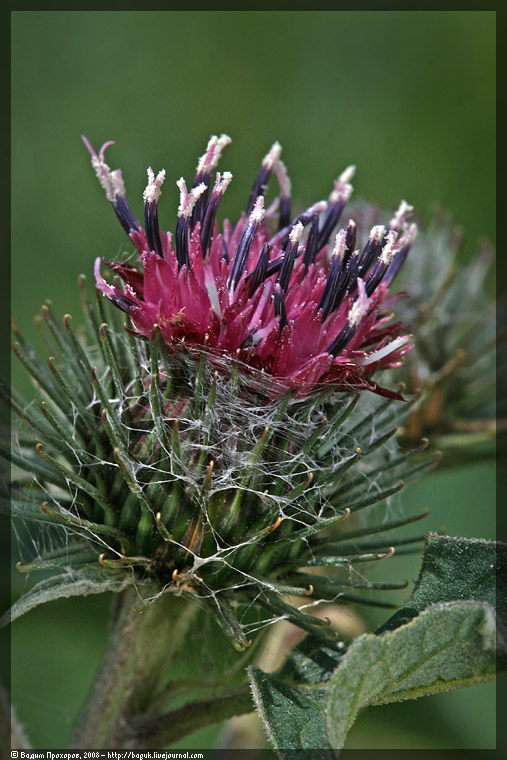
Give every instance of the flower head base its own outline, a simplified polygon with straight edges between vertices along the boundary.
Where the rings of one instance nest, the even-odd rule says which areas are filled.
[[[280,158],[281,146],[275,143],[262,162],[245,212],[234,226],[226,220],[221,233],[216,220],[217,208],[233,176],[229,172],[217,173],[213,184],[212,178],[228,136],[212,137],[199,161],[191,190],[179,179],[180,202],[174,239],[158,227],[158,204],[165,173],[148,170],[148,184],[144,194],[144,230],[127,202],[120,171],[111,171],[104,160],[105,144],[97,155],[85,139],[95,171],[119,219],[140,254],[136,264],[103,261],[123,280],[123,287],[106,282],[101,273],[101,259],[97,259],[95,269],[96,284],[115,305],[129,315],[138,336],[150,339],[157,324],[169,353],[185,347],[205,348],[213,355],[238,360],[245,369],[260,370],[273,378],[273,389],[293,389],[302,397],[322,384],[333,384],[338,390],[367,389],[398,398],[398,394],[380,387],[370,378],[377,369],[398,366],[411,345],[409,335],[403,335],[401,323],[390,324],[393,299],[387,299],[389,288],[407,255],[416,233],[416,225],[406,223],[412,208],[403,201],[388,227],[377,225],[371,231],[363,247],[356,248],[357,229],[353,220],[335,233],[342,212],[351,195],[354,167],[347,168],[336,181],[327,202],[320,201],[291,219],[291,182]],[[279,180],[280,198],[266,210],[264,196],[271,173]],[[279,205],[278,230],[269,227]]]

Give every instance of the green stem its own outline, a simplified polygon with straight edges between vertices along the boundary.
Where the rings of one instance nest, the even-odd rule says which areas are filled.
[[[253,712],[254,706],[249,686],[245,684],[231,692],[205,700],[192,702],[172,711],[139,723],[134,722],[130,729],[130,734],[135,742],[135,747],[153,749],[163,749],[187,735],[199,729],[238,715]]]
[[[207,679],[187,679],[173,681],[171,677],[178,669],[178,661],[182,654],[182,648],[197,623],[198,605],[191,600],[166,593],[138,613],[140,599],[135,588],[130,588],[115,597],[109,640],[87,704],[81,713],[71,743],[72,749],[156,749],[165,747],[198,729],[254,709],[248,686],[244,684],[233,689],[229,677],[223,674],[214,682],[206,682],[207,698],[196,699],[196,686]],[[185,691],[195,699],[168,711],[168,704],[177,692],[182,697]],[[196,660],[195,667],[196,677],[200,672],[200,665]]]
[[[164,686],[164,680],[171,663],[175,660],[198,610],[197,605],[168,593],[156,600],[141,613],[135,611],[140,601],[135,588],[130,588],[119,594],[115,599],[108,643],[88,701],[81,714],[72,738],[71,746],[75,749],[125,748],[125,727],[149,710],[153,701]],[[134,748],[130,742],[127,748]]]

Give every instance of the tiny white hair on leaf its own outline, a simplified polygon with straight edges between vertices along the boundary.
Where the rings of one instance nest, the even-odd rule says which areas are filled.
[[[145,203],[149,203],[158,202],[161,194],[161,187],[165,179],[166,174],[165,170],[159,171],[156,177],[151,167],[149,167],[147,171],[148,177],[148,183],[143,194],[143,199]]]
[[[182,177],[176,183],[180,191],[180,204],[178,210],[178,216],[188,219],[192,214],[195,204],[207,187],[206,183],[201,183],[189,192],[188,192],[184,178]]]

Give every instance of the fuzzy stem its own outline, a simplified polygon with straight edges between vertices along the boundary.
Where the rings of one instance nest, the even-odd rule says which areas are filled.
[[[196,620],[198,605],[190,600],[167,593],[145,608],[143,612],[135,611],[141,601],[133,587],[117,595],[115,599],[108,643],[87,704],[81,713],[71,743],[71,749],[154,749],[163,748],[198,729],[254,709],[248,685],[244,684],[228,691],[224,690],[229,679],[227,676],[206,684],[212,691],[208,698],[190,702],[167,712],[167,696],[187,688],[195,692],[195,683],[171,681],[170,676],[183,644]],[[197,683],[204,683],[202,677]]]
[[[131,736],[135,737],[135,746],[140,748],[163,749],[180,739],[196,730],[232,717],[254,711],[254,706],[249,686],[246,684],[234,690],[220,696],[188,703],[182,707],[166,713],[155,718],[133,724],[131,728]]]
[[[87,704],[84,708],[78,721],[71,743],[73,749],[125,748],[126,727],[149,711],[153,701],[164,686],[163,679],[178,653],[186,634],[196,615],[198,606],[189,601],[167,594],[158,599],[141,613],[134,611],[141,601],[133,587],[121,593],[115,599],[108,643]],[[130,738],[128,748],[135,748]]]

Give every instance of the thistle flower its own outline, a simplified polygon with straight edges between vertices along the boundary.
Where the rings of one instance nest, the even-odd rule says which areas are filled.
[[[355,566],[393,556],[396,547],[421,542],[423,535],[392,539],[391,531],[420,517],[381,516],[367,524],[351,516],[392,497],[428,463],[411,461],[423,448],[400,452],[393,436],[411,404],[396,404],[400,392],[379,387],[370,377],[376,368],[396,366],[410,346],[410,337],[386,315],[388,289],[409,251],[416,229],[405,221],[411,209],[404,202],[388,226],[374,225],[362,249],[356,249],[356,225],[351,221],[329,241],[351,191],[352,167],[338,178],[328,202],[315,204],[290,222],[290,183],[276,143],[263,161],[245,213],[234,227],[226,221],[220,234],[214,217],[232,176],[218,173],[211,192],[211,177],[228,137],[211,138],[190,189],[179,179],[181,198],[174,242],[158,226],[158,202],[165,173],[148,170],[143,229],[127,203],[122,176],[104,163],[105,144],[97,156],[87,142],[96,173],[120,221],[136,247],[143,266],[105,261],[123,281],[123,288],[105,281],[96,262],[97,303],[94,307],[80,278],[86,331],[74,332],[70,314],[60,324],[47,301],[37,324],[50,355],[46,366],[13,323],[15,353],[37,385],[41,413],[14,392],[2,392],[20,422],[10,457],[14,467],[12,510],[24,522],[42,522],[52,535],[49,548],[19,567],[23,571],[52,568],[57,575],[36,585],[11,611],[13,617],[54,596],[122,590],[133,583],[139,595],[139,611],[166,594],[186,597],[211,610],[238,648],[246,647],[257,630],[281,616],[327,640],[335,636],[321,620],[283,598],[295,594],[308,598],[305,608],[323,601],[358,601],[364,590],[400,588],[400,584],[366,583]],[[267,231],[276,205],[265,211],[263,194],[270,174],[277,176],[280,186],[278,232]],[[351,530],[341,531],[341,523],[350,517]],[[374,390],[359,404],[362,389]],[[364,598],[365,603],[385,605],[390,603]],[[320,566],[332,574],[315,575]]]
[[[223,150],[231,138],[211,136],[205,154],[200,158],[191,190],[179,179],[180,199],[175,237],[159,229],[158,207],[165,171],[155,174],[150,167],[144,198],[144,230],[129,206],[120,171],[111,171],[104,159],[107,142],[97,155],[87,140],[83,138],[92,158],[93,167],[121,223],[139,253],[135,263],[103,261],[123,282],[123,288],[107,283],[101,273],[101,259],[96,259],[95,272],[97,286],[117,307],[129,315],[137,335],[150,340],[157,325],[167,350],[177,352],[183,345],[203,347],[217,357],[233,357],[247,367],[262,371],[273,378],[272,394],[279,395],[290,388],[303,397],[320,384],[332,384],[336,390],[372,390],[383,395],[400,396],[376,384],[371,377],[377,369],[398,366],[411,345],[410,335],[402,334],[402,324],[391,322],[389,311],[395,299],[387,298],[390,285],[406,258],[416,234],[416,225],[406,222],[413,208],[403,202],[388,226],[374,225],[363,246],[356,248],[357,228],[353,220],[333,235],[352,190],[350,182],[356,168],[348,167],[338,178],[327,201],[319,201],[291,220],[291,184],[280,156],[282,147],[276,142],[263,160],[245,212],[234,226],[226,220],[220,233],[216,219],[218,206],[233,177],[229,172],[214,174]],[[280,198],[266,210],[264,198],[269,178],[274,174],[280,186]],[[269,227],[279,205],[278,230]]]

